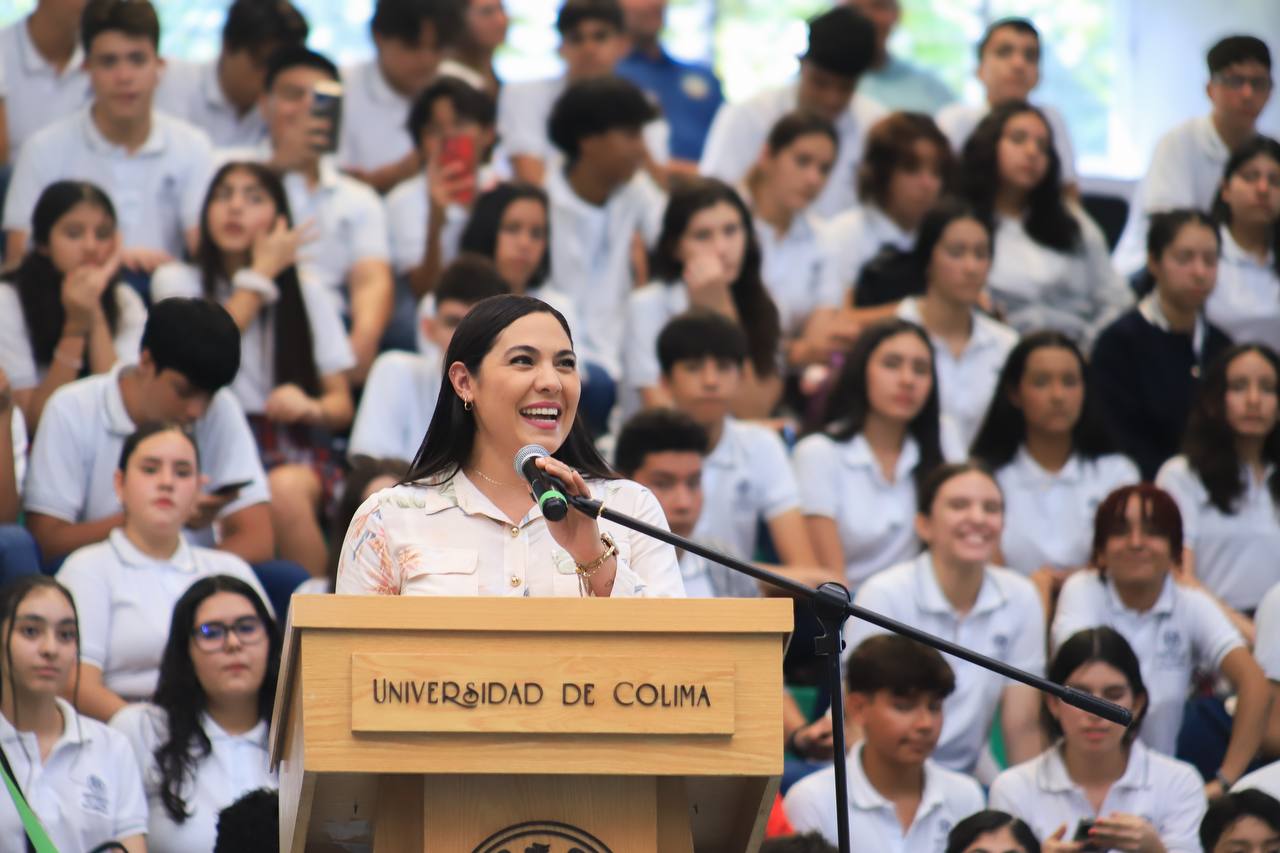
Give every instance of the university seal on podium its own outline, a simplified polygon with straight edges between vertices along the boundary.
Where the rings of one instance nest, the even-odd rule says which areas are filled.
[[[513,825],[494,833],[475,847],[473,853],[611,853],[610,848],[590,833],[566,823],[554,821],[532,821]]]

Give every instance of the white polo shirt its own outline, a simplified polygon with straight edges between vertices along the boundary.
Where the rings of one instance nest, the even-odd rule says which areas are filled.
[[[914,246],[917,234],[903,230],[873,202],[868,201],[856,208],[850,209],[820,223],[818,227],[821,240],[825,243],[830,254],[830,262],[843,299],[856,287],[864,266],[876,256],[882,248],[889,247],[908,253]]]
[[[994,781],[990,790],[990,808],[1005,811],[1026,822],[1037,838],[1047,838],[1061,825],[1066,824],[1068,840],[1074,836],[1079,822],[1118,813],[1136,815],[1152,824],[1168,853],[1200,853],[1199,826],[1206,809],[1203,780],[1191,765],[1151,750],[1138,739],[1132,743],[1124,773],[1109,789],[1100,809],[1095,812],[1082,788],[1070,778],[1058,744],[1035,758],[1003,771]]]
[[[1151,609],[1142,613],[1126,609],[1110,581],[1100,581],[1096,570],[1087,569],[1070,576],[1061,590],[1050,636],[1052,646],[1056,648],[1081,629],[1110,626],[1126,638],[1138,658],[1151,703],[1139,736],[1147,745],[1169,756],[1174,754],[1184,706],[1195,671],[1218,671],[1227,653],[1244,646],[1243,639],[1214,602],[1205,593],[1175,584],[1172,577],[1167,577],[1160,597]]]
[[[241,334],[241,366],[230,388],[247,414],[263,414],[267,399],[277,385],[275,374],[275,321],[273,308],[264,308]],[[299,282],[312,339],[312,354],[320,379],[354,367],[355,360],[338,310],[326,289],[320,285],[305,279]],[[159,267],[152,276],[152,299],[159,300],[171,297],[200,298],[204,296],[200,271],[190,264],[170,263]],[[233,292],[230,283],[223,277],[217,283],[217,300],[223,305]]]
[[[37,387],[48,373],[48,366],[37,365],[32,350],[29,332],[16,287],[8,282],[0,282],[0,367],[7,375],[12,388],[20,390]],[[117,326],[113,338],[113,346],[118,363],[128,364],[137,362],[147,315],[147,309],[135,290],[123,282],[117,282],[113,287],[117,312]]]
[[[783,116],[797,108],[798,82],[759,93],[745,101],[723,104],[718,110],[709,130],[698,170],[701,174],[718,178],[732,185],[739,183],[759,157],[772,127]],[[866,133],[873,124],[888,113],[883,107],[871,99],[855,93],[848,107],[834,122],[840,142],[837,157],[823,190],[810,207],[818,216],[831,217],[858,205],[855,188],[857,168],[863,153]]]
[[[1096,224],[1076,205],[1068,205],[1081,228],[1081,246],[1073,252],[1060,252],[1035,242],[1027,233],[1021,219],[998,217],[993,260],[988,279],[988,287],[996,307],[1002,311],[1009,325],[1022,333],[1042,328],[1052,328],[1086,343],[1105,325],[1133,306],[1133,292],[1112,268],[1105,238]]]
[[[176,258],[185,254],[184,230],[197,227],[212,164],[212,146],[204,133],[186,122],[153,109],[150,134],[140,149],[131,153],[107,140],[91,119],[88,106],[55,122],[33,135],[16,161],[4,208],[3,228],[30,232],[33,212],[40,195],[49,184],[59,180],[83,180],[95,183],[112,198],[124,246],[163,250]]]
[[[936,123],[949,140],[956,153],[962,152],[966,142],[978,125],[991,111],[991,104],[974,105],[955,102],[940,109],[934,117]],[[1078,179],[1076,168],[1073,142],[1064,116],[1056,107],[1040,103],[1032,104],[1043,113],[1052,133],[1054,144],[1061,166],[1062,184],[1076,183]]]
[[[1270,681],[1280,682],[1280,583],[1276,583],[1263,597],[1254,615],[1255,632],[1254,655]]]
[[[423,262],[426,248],[426,234],[430,224],[429,190],[426,175],[420,173],[396,185],[385,198],[386,218],[388,229],[390,257],[395,274],[404,274]],[[470,210],[457,204],[451,204],[446,207],[440,238],[442,269],[456,257],[461,235],[470,217]]]
[[[27,464],[28,448],[28,434],[25,423],[25,419],[20,408],[15,405],[11,407],[10,433],[14,465],[15,492],[21,497],[23,489]]]
[[[1237,781],[1232,788],[1233,793],[1248,789],[1257,789],[1275,798],[1280,799],[1280,761],[1275,761],[1247,774]]]
[[[808,213],[801,213],[795,217],[786,233],[779,235],[771,225],[756,217],[754,224],[761,251],[761,277],[779,312],[783,334],[790,337],[799,336],[810,314],[818,308],[837,307],[842,303],[843,291],[833,265],[828,245],[818,238],[818,217]]]
[[[367,379],[351,433],[347,455],[365,455],[377,458],[392,458],[410,461],[416,456],[431,420],[443,380],[442,360],[440,354],[426,355],[390,350],[376,357]]]
[[[383,76],[376,58],[342,69],[343,103],[337,158],[343,167],[369,171],[391,164],[407,156],[415,147],[406,125],[413,100],[395,91]]]
[[[1073,453],[1059,472],[1050,472],[1041,467],[1021,444],[1012,461],[995,473],[1003,494],[1005,510],[1002,549],[1004,564],[1027,575],[1047,565],[1057,568],[1078,568],[1089,565],[1096,508],[1116,488],[1142,481],[1135,463],[1122,454],[1108,454],[1092,459]]]
[[[550,168],[545,180],[549,203],[551,284],[571,297],[587,324],[574,332],[575,346],[580,356],[601,366],[615,379],[621,374],[621,355],[625,345],[630,346],[618,332],[623,328],[627,295],[632,290],[631,251],[633,235],[640,233],[649,246],[656,241],[667,198],[644,173],[637,173],[629,183],[615,191],[603,206],[592,205],[575,194],[561,168]]]
[[[680,551],[678,563],[684,585],[686,597],[695,598],[727,597],[742,598],[760,597],[762,593],[756,580],[751,577],[687,551]],[[703,542],[708,546],[720,551],[728,550],[723,544],[715,542]]]
[[[1147,173],[1135,189],[1130,201],[1128,221],[1113,255],[1115,267],[1124,276],[1145,268],[1147,258],[1146,247],[1150,213],[1184,207],[1208,210],[1211,206],[1231,152],[1219,135],[1209,114],[1184,121],[1168,131],[1157,143]]]
[[[399,485],[378,491],[361,505],[350,524],[340,553],[336,594],[482,596],[528,597],[533,596],[586,597],[572,557],[555,542],[537,505],[514,524],[460,470],[442,485]],[[613,537],[618,548],[616,577],[612,597],[684,597],[684,592],[674,547],[602,519],[599,528]],[[603,499],[614,510],[666,529],[666,521],[660,505],[650,491],[630,480],[587,481],[592,498]]]
[[[87,73],[83,68],[84,54],[78,37],[72,56],[60,72],[45,60],[31,41],[28,25],[29,17],[22,17],[0,30],[0,75],[5,79],[5,100],[10,159],[15,161],[26,141],[39,130],[79,110],[90,102],[92,92]]]
[[[137,427],[126,412],[118,379],[123,366],[118,364],[110,372],[77,380],[58,389],[45,405],[32,449],[24,499],[24,511],[42,513],[74,524],[106,517],[122,510],[112,484],[124,441]],[[252,505],[269,502],[266,476],[243,411],[229,388],[216,392],[204,416],[195,422],[194,431],[203,469],[212,487],[247,480],[253,481],[221,512],[223,517]]]
[[[161,798],[161,775],[154,751],[168,739],[168,723],[164,710],[147,703],[139,703],[122,708],[110,721],[110,727],[127,738],[141,774],[149,812],[147,836],[148,849],[159,851],[199,851],[212,849],[217,837],[218,813],[245,794],[261,788],[277,789],[277,775],[269,769],[268,724],[264,719],[248,732],[234,735],[226,733],[206,712],[200,714],[200,726],[210,742],[212,752],[196,761],[193,776],[182,785],[181,793],[189,816],[180,825],[171,818]]]
[[[860,585],[875,573],[915,556],[921,547],[914,530],[917,500],[913,471],[919,460],[919,448],[913,437],[906,437],[897,461],[892,482],[886,479],[864,436],[860,433],[848,441],[837,442],[825,434],[815,433],[801,440],[796,446],[792,459],[800,492],[802,512],[806,515],[831,518],[836,524],[846,565],[845,574],[849,589],[856,592]]]
[[[1037,675],[1043,675],[1045,664],[1043,611],[1035,588],[1027,578],[1008,569],[988,565],[975,605],[966,615],[958,618],[938,585],[930,552],[926,551],[911,562],[902,563],[875,574],[860,586],[854,602],[859,605]],[[956,689],[944,702],[943,731],[933,757],[941,765],[962,772],[971,772],[979,758],[1004,688],[1014,683],[977,665],[947,656],[947,662],[955,673]],[[851,618],[846,624],[846,656],[866,637],[884,633],[882,628]]]
[[[621,353],[622,375],[622,387],[618,402],[624,417],[628,417],[641,408],[639,393],[641,389],[658,386],[661,378],[661,368],[656,346],[659,335],[669,321],[689,308],[688,290],[683,281],[655,281],[629,291],[626,296],[625,320],[627,344]]]
[[[726,416],[719,442],[704,459],[702,474],[704,506],[693,533],[694,540],[723,543],[738,559],[749,560],[754,557],[759,521],[768,521],[788,511],[800,509],[800,501],[796,480],[788,460],[786,448],[778,434],[760,425],[736,420]]]
[[[345,317],[350,313],[345,298],[350,270],[359,260],[390,261],[385,210],[377,193],[363,183],[340,172],[332,155],[319,160],[319,179],[315,187],[310,187],[302,173],[285,173],[283,180],[293,222],[298,225],[311,221],[316,238],[299,248],[299,270],[303,277],[328,287]],[[270,142],[266,142],[254,148],[225,149],[216,153],[219,164],[237,160],[266,162],[271,156]]]
[[[980,785],[970,776],[950,770],[930,759],[923,764],[924,784],[920,801],[910,827],[904,832],[893,803],[882,795],[867,778],[861,760],[864,744],[860,741],[850,752],[846,761],[850,836],[857,840],[857,849],[885,853],[944,853],[949,832],[959,821],[984,808],[985,799]],[[788,820],[797,833],[817,831],[832,844],[838,843],[834,766],[828,766],[797,781],[786,794],[782,804]]]
[[[148,811],[141,778],[126,738],[99,721],[78,714],[68,701],[55,699],[64,721],[64,731],[43,763],[39,759],[39,746],[34,732],[18,732],[7,718],[0,716],[0,745],[13,768],[15,780],[58,851],[88,851],[105,842],[147,833]],[[0,850],[24,851],[26,835],[13,802],[6,792],[0,799]]]
[[[935,357],[941,413],[950,419],[965,448],[971,444],[982,424],[998,384],[999,375],[1009,353],[1018,342],[1018,332],[975,308],[971,310],[972,324],[970,338],[960,355],[955,355],[945,340],[930,333]],[[918,297],[901,300],[896,313],[899,318],[924,326]]]
[[[1184,541],[1195,553],[1195,573],[1213,594],[1235,609],[1250,612],[1256,609],[1265,593],[1280,581],[1280,565],[1275,560],[1280,551],[1280,517],[1267,483],[1274,466],[1267,466],[1260,483],[1247,468],[1240,471],[1246,486],[1236,503],[1235,513],[1226,514],[1211,503],[1203,482],[1182,454],[1164,462],[1156,477],[1156,484],[1170,493],[1177,503],[1182,517]]]
[[[218,80],[218,58],[202,62],[193,62],[167,57],[155,96],[156,107],[201,129],[208,135],[213,145],[218,148],[259,145],[267,136],[267,127],[256,103],[243,114],[229,102]]]
[[[1216,282],[1205,305],[1205,315],[1208,321],[1227,333],[1234,343],[1262,343],[1274,348],[1280,345],[1280,275],[1277,271],[1275,246],[1270,249],[1264,262],[1243,250],[1232,236],[1228,227],[1222,226],[1219,230],[1221,238],[1221,249]]]
[[[80,660],[101,669],[106,688],[131,701],[150,698],[155,688],[160,660],[167,639],[174,605],[194,582],[204,577],[220,574],[233,576],[247,583],[267,602],[267,596],[249,565],[235,554],[194,546],[181,541],[177,550],[168,560],[159,560],[142,553],[127,537],[122,528],[113,529],[106,540],[80,548],[67,557],[56,577],[73,594],[80,620]]]

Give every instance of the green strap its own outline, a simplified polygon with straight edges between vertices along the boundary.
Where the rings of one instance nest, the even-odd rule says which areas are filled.
[[[4,765],[8,763],[4,762],[0,764],[0,774],[19,815],[27,836],[31,841],[37,853],[58,853],[57,849],[48,836],[39,819],[32,810],[17,785]]]

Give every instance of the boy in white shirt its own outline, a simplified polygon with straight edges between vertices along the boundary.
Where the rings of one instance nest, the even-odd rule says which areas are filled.
[[[488,259],[465,254],[447,268],[434,291],[435,311],[422,317],[424,335],[434,346],[428,354],[400,351],[388,351],[379,356],[371,369],[352,428],[348,453],[383,459],[401,459],[408,465],[415,457],[432,417],[444,374],[442,361],[457,326],[475,304],[485,298],[509,292],[509,288]]]
[[[460,5],[452,0],[377,0],[370,23],[370,31],[375,50],[375,58],[346,68],[342,75],[344,83],[343,121],[338,146],[338,161],[346,172],[360,179],[382,193],[415,174],[422,166],[416,146],[406,140],[403,131],[413,100],[435,79],[445,48],[461,29]]]
[[[286,47],[274,53],[268,64],[260,107],[268,128],[269,142],[254,149],[229,149],[219,152],[221,160],[245,159],[265,161],[282,174],[294,223],[311,223],[316,238],[299,248],[300,272],[329,287],[350,328],[349,341],[357,362],[350,377],[355,385],[361,385],[370,368],[391,315],[394,296],[384,209],[377,194],[364,184],[340,172],[333,157],[324,153],[334,131],[327,119],[311,114],[313,95],[316,85],[340,79],[336,66],[324,56],[302,47]],[[353,119],[344,115],[343,124]]]
[[[854,745],[847,758],[850,835],[861,849],[890,853],[943,853],[950,829],[962,819],[984,807],[983,791],[974,778],[942,767],[930,759],[942,729],[944,699],[955,689],[955,676],[938,651],[897,635],[876,635],[865,640],[850,654],[846,667],[845,712],[863,733],[862,741]],[[798,833],[818,829],[832,844],[837,843],[837,820],[834,787],[835,769],[829,768],[813,773],[793,785],[783,800],[787,818]]]
[[[849,7],[839,6],[809,21],[809,49],[800,59],[800,71],[796,82],[778,89],[766,91],[740,103],[722,105],[709,131],[698,171],[737,185],[754,164],[775,122],[785,114],[797,109],[813,111],[834,124],[839,135],[838,156],[821,194],[810,207],[821,217],[830,217],[856,206],[855,178],[868,129],[886,113],[882,106],[856,91],[860,80],[875,58],[875,28],[866,18]]]
[[[146,0],[90,0],[82,18],[82,44],[95,98],[88,107],[54,122],[30,138],[16,164],[4,207],[3,227],[7,230],[6,258],[19,259],[25,249],[34,206],[46,186],[61,178],[95,181],[107,191],[115,205],[123,241],[122,265],[147,274],[162,263],[181,256],[195,240],[200,208],[212,164],[212,147],[206,134],[189,124],[153,109],[152,103],[163,61],[157,55],[161,29],[154,7]]]
[[[1271,52],[1262,40],[1250,35],[1232,35],[1218,41],[1206,55],[1209,77],[1205,90],[1212,105],[1211,113],[1184,121],[1166,133],[1157,144],[1146,174],[1131,198],[1127,224],[1113,255],[1113,264],[1119,273],[1128,276],[1146,267],[1149,214],[1186,207],[1208,211],[1212,207],[1230,154],[1257,135],[1257,121],[1266,106],[1273,88]]]
[[[235,0],[227,10],[219,55],[209,61],[197,62],[167,58],[156,95],[156,106],[167,113],[187,121],[206,132],[216,147],[254,146],[266,139],[266,126],[258,109],[258,102],[262,94],[268,58],[282,46],[304,46],[309,30],[305,17],[287,0]]]
[[[64,10],[65,0],[39,0],[31,14],[17,20],[0,30],[0,79],[4,80],[7,128],[0,130],[0,136],[7,135],[8,163],[15,161],[25,141],[36,132],[88,103],[91,91],[80,44],[80,20],[76,14],[69,14]]]
[[[1028,19],[1011,17],[997,20],[988,27],[977,47],[979,63],[976,74],[985,87],[985,103],[979,106],[960,103],[951,104],[938,112],[936,122],[950,140],[954,149],[960,153],[974,129],[992,108],[1002,104],[1027,100],[1040,79],[1041,42],[1038,31]],[[1075,168],[1074,149],[1065,119],[1057,109],[1041,103],[1036,103],[1050,125],[1061,166],[1062,183],[1067,192],[1076,193],[1078,179]]]

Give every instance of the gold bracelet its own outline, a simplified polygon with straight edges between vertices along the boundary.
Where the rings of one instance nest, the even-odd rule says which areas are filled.
[[[601,542],[606,547],[602,554],[587,564],[575,563],[577,574],[589,580],[609,558],[616,556],[618,549],[614,540],[608,533],[602,532],[600,536]]]

